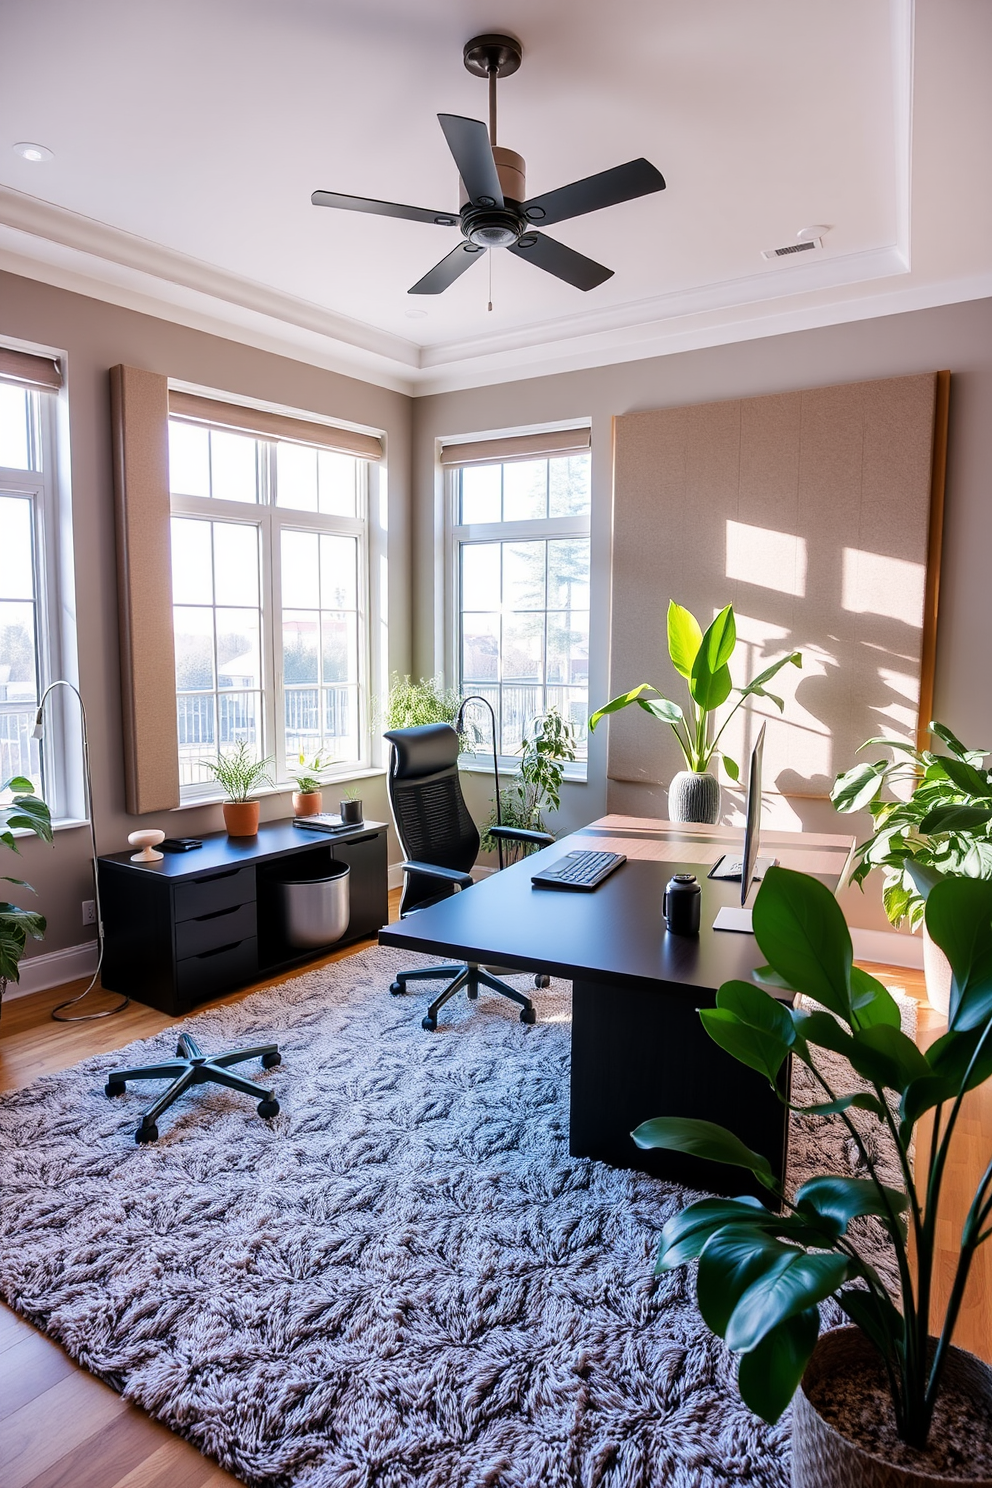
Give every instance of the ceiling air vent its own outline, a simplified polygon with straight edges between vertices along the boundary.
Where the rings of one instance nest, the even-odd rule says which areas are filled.
[[[780,247],[762,251],[762,257],[767,260],[773,260],[787,257],[813,250],[818,250],[822,248],[822,238],[818,237],[800,241]]]

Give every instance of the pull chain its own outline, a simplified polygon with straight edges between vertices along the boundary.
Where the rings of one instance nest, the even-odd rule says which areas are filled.
[[[489,292],[488,311],[492,312],[493,308],[492,297],[492,249],[487,254],[488,261],[489,283]]]

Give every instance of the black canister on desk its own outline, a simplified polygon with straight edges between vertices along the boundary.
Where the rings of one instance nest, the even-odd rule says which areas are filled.
[[[669,933],[687,936],[697,936],[700,930],[701,908],[701,889],[693,873],[677,873],[671,879],[666,888],[663,900],[663,913],[666,918]]]

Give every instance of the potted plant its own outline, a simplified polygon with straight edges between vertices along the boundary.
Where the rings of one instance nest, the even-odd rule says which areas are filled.
[[[533,734],[524,737],[521,747],[522,758],[519,770],[507,786],[500,789],[500,825],[542,832],[548,830],[542,814],[545,809],[558,810],[566,763],[576,759],[574,726],[553,706],[544,717],[535,722]],[[512,862],[525,851],[524,845],[503,841],[503,851]],[[486,852],[497,849],[496,839],[484,832],[481,845]],[[488,826],[497,825],[495,805]]]
[[[445,688],[440,677],[420,678],[414,681],[407,675],[402,677],[394,676],[389,689],[385,710],[386,728],[391,729],[412,727],[441,722],[454,724],[462,699],[459,690]]]
[[[992,1369],[950,1344],[975,1252],[992,1234],[992,1162],[982,1175],[963,1228],[946,1313],[936,1337],[930,1333],[941,1193],[963,1097],[992,1074],[992,882],[950,877],[932,887],[924,910],[930,933],[950,959],[953,981],[948,1031],[924,1053],[901,1029],[899,1009],[884,986],[852,962],[851,938],[836,899],[820,881],[776,866],[767,871],[753,907],[754,935],[769,964],[753,974],[758,983],[726,982],[700,1016],[710,1037],[731,1056],[760,1073],[788,1105],[788,1081],[780,1078],[790,1056],[807,1065],[822,1099],[800,1109],[843,1122],[867,1176],[827,1174],[811,1178],[790,1198],[774,1177],[769,1162],[726,1129],[707,1121],[669,1117],[647,1121],[632,1134],[639,1147],[674,1149],[750,1170],[769,1193],[769,1205],[755,1198],[710,1198],[695,1202],[665,1224],[657,1263],[662,1272],[698,1260],[696,1295],[705,1322],[739,1355],[738,1382],[743,1400],[766,1421],[775,1423],[799,1388],[793,1420],[793,1488],[876,1488],[949,1483],[992,1485]],[[866,1252],[866,1220],[879,1227],[899,1277],[894,1299]],[[847,1061],[863,1087],[843,1094],[824,1074],[816,1053],[827,1050]],[[899,1161],[900,1187],[883,1183],[868,1122],[879,1126]],[[830,1330],[818,1341],[820,1304],[833,1297],[854,1326]],[[912,1153],[918,1124],[925,1115],[932,1122],[929,1138],[918,1142],[915,1182]],[[802,992],[817,1005],[811,1012],[789,1006],[788,991]],[[945,1423],[934,1432],[935,1409]]]
[[[992,879],[992,787],[986,767],[987,751],[967,749],[945,725],[932,720],[928,730],[946,746],[947,756],[917,749],[901,741],[870,738],[860,749],[883,747],[892,751],[893,759],[859,763],[838,777],[830,795],[837,811],[848,813],[867,808],[873,818],[874,832],[857,847],[851,881],[861,886],[874,867],[883,872],[882,902],[889,920],[897,928],[905,918],[914,932],[922,925],[928,1000],[946,1016],[950,994],[950,967],[926,929],[924,910],[929,887],[947,875]]]
[[[319,814],[322,809],[322,796],[319,772],[326,767],[326,762],[319,751],[311,758],[301,751],[298,758],[298,768],[290,774],[297,788],[292,797],[293,810],[296,817],[304,817]]]
[[[247,837],[256,835],[259,821],[259,802],[248,798],[263,783],[272,784],[266,768],[271,762],[269,758],[257,759],[248,743],[242,739],[230,753],[222,755],[217,760],[205,760],[200,763],[212,772],[227,797],[223,807],[225,826],[230,836]]]
[[[51,845],[53,838],[50,811],[46,803],[35,794],[32,782],[23,776],[13,776],[0,787],[0,794],[14,792],[13,799],[0,807],[0,841],[15,853],[19,851],[14,833],[18,829],[29,831]],[[44,938],[46,919],[41,913],[28,910],[9,902],[0,901],[0,1007],[9,982],[19,980],[19,964],[24,952],[28,935],[39,941]],[[5,881],[34,893],[32,886],[18,878],[4,875]]]
[[[714,756],[722,757],[726,772],[734,783],[740,779],[739,765],[717,746],[728,723],[748,696],[767,698],[783,711],[784,701],[765,690],[765,686],[787,663],[802,667],[801,652],[793,652],[779,659],[742,688],[734,688],[729,667],[736,645],[736,626],[732,604],[723,608],[704,633],[694,615],[672,600],[668,607],[667,632],[669,654],[676,671],[686,680],[689,697],[688,711],[662,695],[652,684],[643,683],[606,704],[592,715],[589,729],[594,730],[601,717],[635,704],[673,729],[687,767],[674,776],[669,788],[669,814],[670,820],[715,823],[720,815],[720,787],[717,777],[708,771]],[[711,739],[711,716],[727,701],[733,690],[740,694]]]
[[[357,786],[350,786],[344,790],[342,797],[339,803],[339,813],[342,823],[353,825],[361,825],[363,821],[363,803]]]

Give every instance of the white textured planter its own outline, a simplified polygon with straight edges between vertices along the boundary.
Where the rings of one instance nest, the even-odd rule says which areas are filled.
[[[928,1002],[947,1019],[949,1008],[952,973],[950,964],[945,953],[931,938],[924,924],[923,933],[924,963],[925,980]]]
[[[682,771],[674,776],[669,787],[668,798],[669,820],[675,822],[689,822],[715,824],[719,819],[721,800],[721,789],[716,776],[704,772]]]

